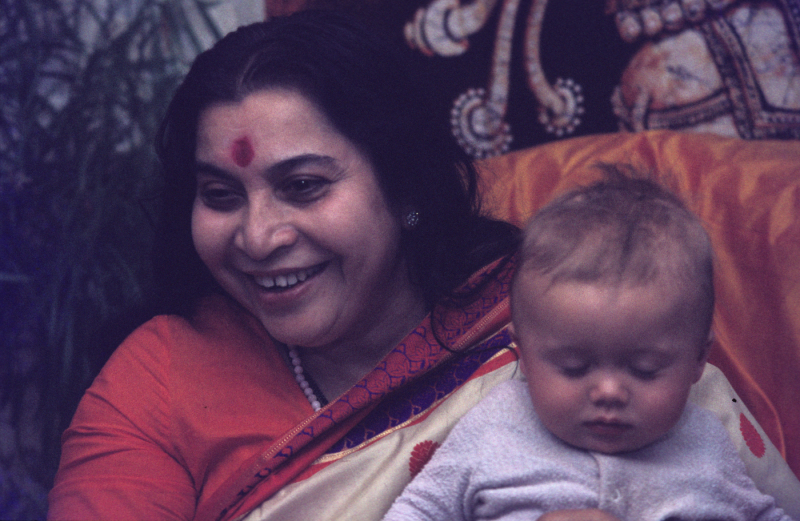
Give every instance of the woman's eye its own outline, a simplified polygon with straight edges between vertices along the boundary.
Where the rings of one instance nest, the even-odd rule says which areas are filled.
[[[319,198],[325,193],[330,184],[329,180],[318,177],[296,177],[286,181],[281,187],[281,191],[286,199],[296,202],[310,202]]]
[[[222,186],[210,185],[199,188],[199,197],[206,206],[215,210],[222,211],[229,211],[237,208],[241,200],[240,194],[235,190]]]

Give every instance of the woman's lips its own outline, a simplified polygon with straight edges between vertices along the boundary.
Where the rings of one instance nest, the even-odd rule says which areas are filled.
[[[305,281],[319,273],[326,267],[326,262],[312,267],[284,273],[272,276],[268,275],[256,276],[253,277],[257,285],[264,289],[271,291],[282,291],[290,289]]]

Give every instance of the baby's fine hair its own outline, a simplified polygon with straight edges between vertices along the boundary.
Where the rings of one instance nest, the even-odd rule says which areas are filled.
[[[572,190],[542,208],[531,220],[524,231],[517,277],[531,275],[542,277],[549,285],[565,282],[574,282],[638,286],[657,282],[684,290],[688,299],[697,299],[698,321],[706,332],[710,329],[714,304],[713,273],[713,254],[710,240],[700,221],[677,196],[630,165],[598,165],[605,174],[603,179],[588,186]]]

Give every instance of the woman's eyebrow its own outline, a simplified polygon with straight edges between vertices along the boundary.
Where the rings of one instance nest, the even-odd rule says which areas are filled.
[[[284,176],[299,168],[307,166],[315,166],[328,168],[337,165],[337,160],[331,156],[308,153],[296,156],[280,161],[267,168],[266,173],[271,178]]]
[[[317,166],[329,168],[334,166],[338,163],[336,159],[330,156],[317,154],[302,154],[278,162],[268,167],[265,172],[268,177],[272,178],[284,176],[299,168],[306,166]],[[225,170],[215,165],[201,160],[196,160],[194,169],[197,174],[206,174],[230,180],[234,180],[236,178]]]
[[[194,169],[195,175],[202,174],[210,175],[216,177],[222,178],[228,180],[235,180],[235,176],[232,175],[223,169],[218,167],[213,164],[202,161],[196,160],[195,162]]]

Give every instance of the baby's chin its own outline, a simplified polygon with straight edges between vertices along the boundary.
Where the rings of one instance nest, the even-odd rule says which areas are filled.
[[[651,445],[662,438],[664,436],[641,438],[626,439],[620,436],[614,436],[612,431],[617,430],[625,431],[627,427],[621,426],[620,427],[606,428],[602,431],[602,436],[596,437],[592,437],[588,439],[570,440],[559,437],[563,442],[578,449],[609,455],[618,455],[638,451]]]

